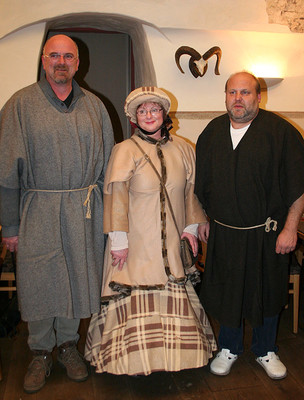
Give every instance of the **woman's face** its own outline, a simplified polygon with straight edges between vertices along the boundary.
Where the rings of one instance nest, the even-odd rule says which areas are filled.
[[[152,132],[157,131],[152,137],[155,135],[156,137],[160,136],[160,129],[163,123],[164,118],[163,117],[163,110],[159,104],[152,102],[147,102],[149,103],[144,103],[139,106],[137,110],[137,122],[140,127],[148,132]]]

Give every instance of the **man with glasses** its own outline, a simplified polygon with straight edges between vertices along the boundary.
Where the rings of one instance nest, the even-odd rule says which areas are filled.
[[[18,296],[22,319],[28,322],[28,344],[33,353],[33,357],[24,380],[24,390],[29,393],[36,392],[42,388],[52,369],[52,350],[57,346],[57,360],[66,368],[68,377],[76,381],[85,381],[88,376],[87,368],[77,349],[79,319],[89,317],[100,310],[101,281],[104,245],[102,189],[105,170],[113,144],[113,131],[107,111],[101,101],[93,94],[79,87],[73,79],[79,64],[78,50],[74,40],[64,35],[55,35],[48,40],[43,48],[42,62],[46,77],[13,95],[3,108],[0,115],[0,221],[3,232],[3,241],[10,251],[18,251],[17,266],[17,280]]]

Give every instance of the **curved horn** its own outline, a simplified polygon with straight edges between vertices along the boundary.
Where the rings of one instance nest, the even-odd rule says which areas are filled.
[[[215,54],[216,54],[217,58],[216,64],[215,67],[215,71],[214,71],[216,75],[220,75],[219,70],[219,65],[221,58],[222,53],[221,49],[217,46],[215,46],[211,48],[201,57],[205,60],[208,60],[209,58]]]
[[[192,59],[197,60],[201,59],[201,55],[194,49],[190,47],[186,46],[180,46],[176,51],[175,55],[175,59],[177,66],[182,73],[184,73],[180,65],[179,60],[181,56],[181,55],[185,54],[190,55]]]

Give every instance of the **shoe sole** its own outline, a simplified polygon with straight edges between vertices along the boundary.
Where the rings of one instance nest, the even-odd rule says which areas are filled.
[[[231,369],[227,372],[223,373],[219,373],[212,370],[211,369],[210,367],[210,372],[215,375],[220,376],[226,376],[230,373]]]
[[[256,358],[257,363],[261,366],[262,366],[262,367],[266,373],[271,379],[276,380],[284,379],[287,375],[287,370],[286,373],[282,376],[278,376],[280,377],[270,374],[272,373],[269,373],[263,363],[261,362],[257,359]]]
[[[42,386],[38,389],[29,389],[23,388],[25,393],[29,394],[33,394],[36,393],[41,390],[44,386],[44,385]]]
[[[37,388],[27,388],[24,386],[23,388],[25,392],[25,393],[30,394],[36,393],[37,392],[42,389],[45,385],[46,382],[44,382],[39,388],[35,387]]]

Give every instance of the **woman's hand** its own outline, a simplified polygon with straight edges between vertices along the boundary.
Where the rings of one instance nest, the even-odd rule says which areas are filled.
[[[183,238],[187,238],[188,239],[192,249],[194,256],[196,256],[198,252],[198,241],[196,236],[186,232],[183,232],[181,236],[182,240]]]
[[[126,262],[128,255],[128,248],[124,248],[126,249],[118,250],[113,250],[111,251],[112,259],[113,259],[112,266],[116,266],[118,263],[118,270],[121,271],[125,262]]]

